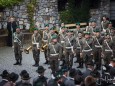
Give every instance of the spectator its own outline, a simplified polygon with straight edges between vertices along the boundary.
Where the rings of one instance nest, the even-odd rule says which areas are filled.
[[[8,82],[3,86],[16,86],[16,81],[17,81],[19,76],[17,76],[19,75],[13,72],[9,75],[9,82]]]
[[[7,70],[5,70],[1,73],[3,74],[0,74],[1,78],[2,76],[2,81],[0,82],[0,86],[4,86],[8,81],[8,78],[9,74]]]
[[[85,86],[96,86],[96,84],[95,79],[91,76],[87,76],[85,79]]]
[[[44,73],[46,69],[45,70],[43,66],[39,66],[37,70],[35,71],[39,74],[38,77],[36,77],[33,81],[33,86],[47,86],[47,79],[44,75]]]

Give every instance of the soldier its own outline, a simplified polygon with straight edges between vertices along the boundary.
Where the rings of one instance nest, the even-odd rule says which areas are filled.
[[[50,66],[53,74],[58,70],[59,66],[59,60],[62,54],[62,48],[61,43],[60,45],[57,41],[57,37],[58,36],[54,35],[53,34],[51,42],[48,46],[48,50],[47,54],[49,58]]]
[[[49,35],[48,37],[49,33],[49,25],[47,23],[45,26],[45,30],[43,32],[43,36],[42,40],[44,44],[48,44],[48,39]],[[48,64],[47,51],[47,49],[45,49],[44,52],[46,62],[43,64]]]
[[[83,32],[83,31],[80,27],[80,23],[78,23],[80,22],[76,23],[76,28],[74,32],[74,36],[77,37],[79,32]]]
[[[92,21],[90,19],[89,24],[90,25],[86,26],[85,32],[86,31],[92,33],[93,33]]]
[[[93,42],[93,38],[91,38],[90,34],[92,33],[88,32],[85,32],[85,36],[82,40],[82,46],[81,44],[82,48],[80,52],[81,58],[83,58],[86,65],[87,62],[92,60],[93,59],[92,56],[92,49],[93,51],[92,46]],[[87,68],[87,65],[86,66]]]
[[[80,56],[81,45],[82,41],[82,33],[79,32],[78,35],[79,36],[75,38],[76,43],[75,41],[74,46],[73,45],[74,50],[75,54],[76,52],[77,63],[78,61],[79,65],[77,68],[83,68],[83,60]]]
[[[23,41],[23,36],[22,31],[21,33],[19,26],[18,28],[17,26],[16,31],[13,35],[13,43],[14,41],[13,45],[15,57],[16,63],[13,65],[22,65],[22,55]]]
[[[61,29],[59,41],[62,46],[64,46],[66,33],[66,28],[64,27]],[[63,52],[62,55],[61,59],[62,63],[61,66],[63,66],[65,62],[65,57]],[[62,49],[62,53],[64,50],[65,49]]]
[[[107,66],[108,65],[113,54],[113,52],[112,48],[113,42],[112,42],[110,37],[107,33],[103,42],[103,50],[104,62]]]
[[[101,25],[103,33],[104,31],[105,33],[108,26],[109,21],[108,21],[106,16],[103,16],[102,19]]]
[[[72,53],[74,53],[73,48],[73,46],[75,42],[74,36],[72,35],[72,31],[70,30],[68,30],[67,35],[65,38],[64,48],[66,49],[64,49],[65,55],[65,65],[69,67],[70,69],[72,67],[73,63],[74,54]]]
[[[40,56],[39,58],[40,52],[41,40],[42,40],[41,36],[38,32],[38,29],[36,27],[34,30],[34,34],[32,36],[32,46],[33,58],[35,62],[36,63],[32,66],[38,67],[36,66],[39,66],[39,60]]]
[[[99,69],[100,71],[101,65],[101,58],[102,54],[101,56],[102,52],[102,48],[103,38],[101,36],[99,29],[96,29],[95,32],[96,33],[94,38],[93,45],[93,50],[94,60],[96,65],[96,69]]]

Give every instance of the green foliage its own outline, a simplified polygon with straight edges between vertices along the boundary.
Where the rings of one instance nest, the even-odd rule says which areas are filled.
[[[4,8],[9,7],[10,7],[19,3],[24,0],[0,0],[0,7]]]
[[[82,0],[81,4],[80,4],[78,8],[75,4],[76,3],[75,0],[68,0],[69,6],[68,4],[68,8],[64,11],[60,12],[60,18],[62,22],[66,23],[70,23],[83,22],[87,22],[90,16],[89,14],[90,6],[90,1],[88,0]]]
[[[30,32],[32,32],[34,30],[35,26],[34,15],[35,11],[35,7],[37,7],[36,2],[36,0],[32,0],[30,1],[32,2],[28,3],[27,8],[28,17],[30,24]]]

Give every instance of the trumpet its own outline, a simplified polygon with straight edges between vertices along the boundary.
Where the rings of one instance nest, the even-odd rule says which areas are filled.
[[[42,46],[40,50],[42,51],[40,52],[44,52],[45,50],[48,46],[47,42],[46,44]]]
[[[29,54],[29,50],[32,49],[32,46],[30,46],[26,49],[24,49],[24,52],[27,54]]]

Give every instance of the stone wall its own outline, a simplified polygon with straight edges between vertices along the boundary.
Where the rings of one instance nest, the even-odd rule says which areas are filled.
[[[91,15],[91,19],[93,19],[97,20],[97,24],[100,26],[101,19],[103,15],[106,15],[109,19],[110,17],[110,0],[101,0],[100,5],[101,6],[97,9],[91,9],[91,13],[90,11]]]
[[[41,25],[43,29],[45,23],[58,23],[58,11],[57,0],[37,0],[38,7],[36,7],[36,11],[34,15],[34,18],[35,22],[38,22],[43,24]],[[2,21],[3,27],[6,28],[6,26],[8,19],[9,16],[13,16],[16,17],[17,21],[19,21],[20,27],[23,28],[23,25],[26,25],[26,29],[29,29],[29,25],[27,13],[27,4],[28,4],[30,0],[25,0],[24,2],[19,4],[20,5],[13,6],[13,9],[5,9],[4,11],[4,15]],[[0,26],[1,28],[1,24]]]

